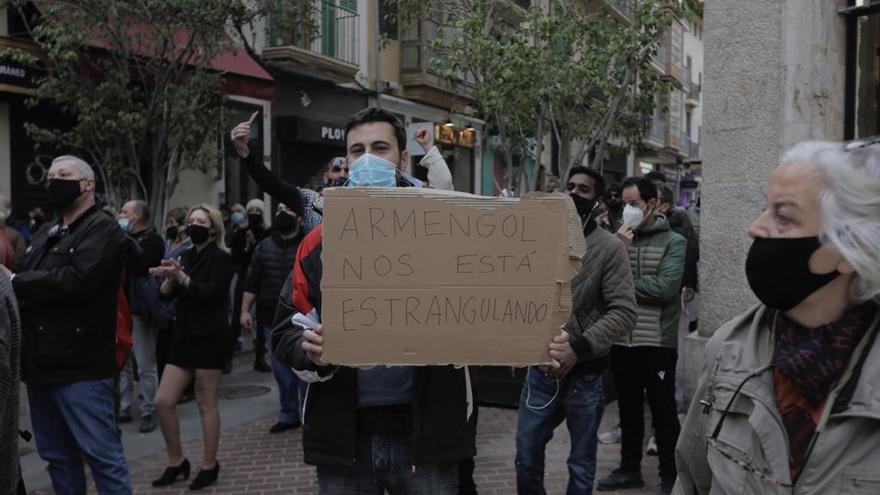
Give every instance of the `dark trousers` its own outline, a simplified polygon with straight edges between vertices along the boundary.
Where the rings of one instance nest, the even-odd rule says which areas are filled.
[[[654,347],[631,347],[613,346],[611,353],[611,364],[617,386],[621,434],[621,469],[630,472],[639,472],[643,453],[644,429],[644,401],[646,396],[651,411],[653,428],[659,455],[659,473],[662,480],[675,480],[677,471],[675,463],[674,452],[680,429],[675,398],[675,372],[677,357],[677,349]]]

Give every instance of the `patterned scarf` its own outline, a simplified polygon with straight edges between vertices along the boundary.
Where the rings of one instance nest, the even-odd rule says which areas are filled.
[[[825,399],[831,388],[840,377],[848,363],[855,348],[864,335],[872,321],[878,306],[872,302],[867,302],[852,308],[839,320],[814,329],[805,328],[780,314],[776,323],[777,337],[773,358],[776,368],[788,377],[811,405],[818,407]]]

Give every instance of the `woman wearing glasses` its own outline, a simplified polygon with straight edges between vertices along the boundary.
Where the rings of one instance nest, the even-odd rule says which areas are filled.
[[[767,182],[767,206],[748,229],[753,242],[745,265],[749,284],[761,303],[719,329],[708,343],[699,387],[692,403],[677,446],[678,479],[675,494],[805,494],[880,493],[880,346],[877,302],[880,298],[880,144],[805,142],[787,151]]]

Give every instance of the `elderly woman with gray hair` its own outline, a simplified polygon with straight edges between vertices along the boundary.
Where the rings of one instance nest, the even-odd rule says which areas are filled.
[[[880,144],[871,141],[846,143],[804,142],[787,151],[767,182],[766,207],[748,229],[753,241],[746,263],[747,281],[761,303],[721,327],[707,344],[701,379],[677,444],[678,479],[675,494],[805,494],[880,493],[880,354],[878,302],[880,298]]]

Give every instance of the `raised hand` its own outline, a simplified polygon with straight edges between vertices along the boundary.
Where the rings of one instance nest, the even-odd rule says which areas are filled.
[[[248,142],[250,138],[251,126],[253,122],[259,113],[259,111],[255,111],[248,120],[237,125],[231,132],[231,139],[235,147],[238,154],[243,158],[249,157],[249,149]]]

